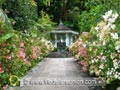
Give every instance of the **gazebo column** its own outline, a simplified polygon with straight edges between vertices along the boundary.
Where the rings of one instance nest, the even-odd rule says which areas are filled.
[[[66,35],[66,46],[69,46],[69,36],[67,32]]]
[[[70,38],[70,46],[73,42],[73,35],[71,35]]]
[[[55,46],[57,49],[57,34],[55,34]]]
[[[76,41],[77,37],[75,34],[75,39]]]

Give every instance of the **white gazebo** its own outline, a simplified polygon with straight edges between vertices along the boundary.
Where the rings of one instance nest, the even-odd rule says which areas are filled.
[[[58,24],[57,30],[55,30],[51,31],[51,38],[53,43],[56,48],[63,47],[64,48],[70,46],[74,41],[77,37],[77,36],[79,33],[71,30],[71,29],[63,25],[62,21],[60,21],[59,26]]]

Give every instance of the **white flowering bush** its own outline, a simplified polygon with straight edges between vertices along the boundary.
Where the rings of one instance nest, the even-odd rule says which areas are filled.
[[[80,45],[85,47],[84,52],[86,52],[86,54],[87,60],[86,58],[82,58],[82,61],[86,62],[87,68],[88,72],[89,70],[90,75],[94,75],[99,77],[105,80],[107,84],[111,84],[110,89],[108,90],[115,90],[116,86],[117,87],[120,80],[120,40],[118,36],[117,31],[115,29],[116,27],[115,22],[117,18],[119,15],[111,10],[109,10],[109,11],[105,13],[106,14],[102,16],[103,18],[103,20],[102,21],[98,23],[96,27],[92,27],[91,30],[88,35],[87,34],[88,39],[84,41],[84,38],[87,38],[85,37],[83,37],[81,41],[79,42],[83,41],[82,42],[83,45]],[[82,54],[78,54],[82,51],[79,51],[74,54],[78,57],[76,58],[81,60],[81,58]],[[77,51],[73,49],[75,46],[75,45],[73,46],[69,49],[73,51],[71,52]],[[76,48],[79,49],[79,48],[80,47]],[[77,41],[78,43],[78,40]]]
[[[50,42],[52,41],[47,40],[44,38],[42,38],[41,41],[42,45],[42,49],[41,49],[44,55],[45,56],[49,54],[48,52],[50,52],[54,50],[54,47],[52,43]]]

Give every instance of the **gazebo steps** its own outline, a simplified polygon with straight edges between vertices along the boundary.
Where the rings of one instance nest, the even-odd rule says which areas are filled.
[[[66,51],[60,51],[58,52],[52,52],[52,53],[48,55],[48,57],[53,58],[63,58],[72,57],[72,54],[70,52]]]

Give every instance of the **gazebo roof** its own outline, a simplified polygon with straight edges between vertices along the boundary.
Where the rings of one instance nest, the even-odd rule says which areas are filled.
[[[64,25],[61,20],[57,28],[57,30],[69,30],[71,29],[65,26]]]
[[[78,34],[80,33],[76,32],[65,26],[64,25],[62,22],[61,20],[57,28],[55,28],[57,29],[50,32],[53,33],[67,33]]]

